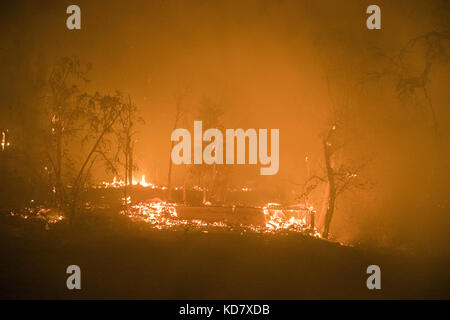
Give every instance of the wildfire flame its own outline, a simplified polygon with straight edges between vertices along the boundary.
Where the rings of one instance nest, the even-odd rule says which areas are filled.
[[[140,181],[138,183],[137,181],[133,179],[132,184],[135,185],[139,184],[140,185],[144,187],[153,187],[155,186],[151,183],[146,182],[145,175],[143,174]]]
[[[8,131],[7,129],[5,133],[3,130],[2,135],[2,136],[0,144],[2,151],[4,151],[6,147],[9,147],[10,146],[10,142],[7,142],[6,139],[6,134]]]
[[[268,203],[261,208],[264,216],[264,225],[229,225],[225,222],[206,222],[200,219],[186,220],[180,218],[175,204],[162,201],[158,199],[133,204],[130,196],[122,197],[122,203],[127,207],[121,213],[126,215],[133,220],[143,221],[158,229],[174,229],[178,226],[185,228],[199,229],[203,232],[208,233],[206,229],[221,228],[227,228],[232,231],[240,230],[242,234],[246,232],[267,233],[292,232],[305,233],[317,237],[321,236],[315,227],[311,225],[313,220],[311,218],[315,212],[312,206],[308,207],[300,205],[286,208],[277,203]],[[155,189],[156,188],[163,190],[167,187],[157,186],[147,181],[144,173],[139,181],[133,178],[132,185]],[[102,182],[102,187],[107,188],[122,188],[126,186],[125,181],[114,177],[112,182]],[[194,189],[202,190],[199,186],[194,186]],[[248,191],[251,189],[246,187],[241,191]],[[57,220],[51,219],[53,224]]]
[[[274,203],[269,203],[263,207],[263,211],[265,219],[266,224],[265,225],[268,230],[275,231],[286,230],[312,233],[316,237],[320,237],[320,235],[315,228],[308,223],[308,215],[311,216],[314,212],[314,208],[311,206],[302,210],[294,209],[287,209],[281,208],[280,204]]]
[[[286,232],[306,233],[315,237],[320,238],[319,232],[314,228],[312,229],[307,220],[304,210],[297,210],[283,209],[279,205],[271,203],[266,205],[262,208],[265,219],[265,225],[258,226],[242,224],[238,225],[230,225],[225,221],[208,222],[200,219],[196,219],[188,220],[180,218],[177,209],[177,205],[155,199],[150,201],[131,205],[121,211],[121,214],[126,215],[134,221],[139,221],[147,223],[153,228],[161,230],[196,230],[205,233],[216,230],[220,230],[234,232],[239,232],[241,235],[248,232],[253,233],[267,233],[274,234]],[[40,206],[16,213],[11,212],[11,216],[18,216],[24,219],[42,219],[46,224],[46,230],[48,230],[50,224],[54,224],[64,220],[63,213],[55,209],[50,209]],[[125,203],[130,204],[132,199],[128,196],[127,199],[123,199]],[[306,210],[313,210],[311,207]]]
[[[118,179],[115,175],[112,182],[103,181],[101,185],[105,188],[118,188],[125,187],[126,184],[124,180]],[[158,187],[151,183],[146,181],[146,180],[144,173],[141,177],[140,181],[138,181],[133,177],[132,181],[132,185],[136,186],[137,185],[141,185],[139,186],[146,187],[156,188]]]
[[[278,204],[270,203],[263,207],[263,211],[265,219],[265,226],[246,225],[242,224],[238,227],[228,225],[223,222],[215,222],[211,223],[198,219],[189,220],[180,219],[176,209],[176,205],[161,201],[150,201],[133,205],[127,210],[122,212],[134,220],[143,221],[158,229],[174,229],[179,226],[188,227],[195,229],[199,229],[208,234],[208,229],[219,228],[223,229],[227,228],[232,231],[238,229],[242,231],[241,233],[248,232],[264,233],[291,232],[307,233],[315,237],[320,237],[319,233],[315,228],[311,228],[307,220],[307,216],[308,210],[313,211],[312,206],[303,210],[286,209],[282,209]]]

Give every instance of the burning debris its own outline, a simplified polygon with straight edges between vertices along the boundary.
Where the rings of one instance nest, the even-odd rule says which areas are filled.
[[[255,212],[259,212],[264,215],[264,224],[238,223],[230,223],[230,219],[222,218],[217,221],[207,221],[204,219],[183,217],[178,211],[183,211],[186,207],[162,201],[158,199],[153,199],[147,202],[142,202],[131,206],[126,210],[120,212],[135,221],[142,221],[147,223],[157,229],[171,230],[190,229],[207,233],[210,231],[219,230],[246,233],[246,232],[263,233],[297,232],[311,235],[315,237],[320,237],[319,231],[311,226],[311,215],[315,214],[312,208],[300,210],[296,209],[282,208],[279,204],[270,203],[262,208],[251,208]],[[188,207],[190,211],[209,211],[204,214],[214,215],[214,210],[224,212],[228,212],[228,215],[236,215],[238,211],[235,206],[232,207]]]
[[[269,203],[263,207],[263,211],[266,223],[266,227],[273,230],[294,228],[298,227],[302,229],[307,225],[306,215],[302,214],[301,216],[296,215],[297,210],[284,210],[279,204],[275,203]],[[294,214],[288,214],[293,212]]]
[[[50,224],[55,224],[64,220],[65,218],[62,212],[57,209],[47,208],[43,206],[39,206],[35,207],[27,207],[22,210],[15,212],[11,211],[10,216],[14,217],[18,217],[27,220],[36,220],[41,221],[45,223],[45,229],[48,230]]]
[[[188,206],[164,201],[159,198],[152,198],[145,201],[132,201],[131,195],[121,197],[122,209],[120,213],[137,222],[143,222],[158,230],[184,231],[189,230],[206,233],[213,232],[231,232],[243,234],[248,233],[269,233],[276,234],[290,232],[306,234],[316,237],[321,237],[314,225],[315,209],[311,206],[297,205],[286,207],[276,203],[268,203],[263,206],[219,206],[210,204],[201,206]],[[61,210],[48,208],[40,206],[26,208],[17,213],[11,212],[11,216],[18,216],[24,219],[37,219],[46,223],[45,228],[49,230],[49,225],[63,221],[64,215]],[[144,174],[139,181],[133,179],[132,186],[161,190],[168,189],[163,186],[158,186],[146,181]],[[125,182],[115,177],[112,182],[104,182],[96,188],[106,188],[119,189],[125,187]],[[105,204],[91,204],[86,201],[84,209],[89,210],[101,208]]]
[[[179,218],[175,204],[170,204],[157,199],[153,199],[148,202],[144,202],[131,206],[127,210],[123,210],[121,213],[126,215],[135,221],[142,221],[148,223],[154,228],[162,230],[171,229],[175,230],[178,228],[185,229],[190,227],[197,228],[206,227],[210,226],[209,224],[199,219],[187,220]],[[226,225],[221,223],[216,223],[211,225],[212,227],[226,227]]]
[[[315,237],[321,237],[314,225],[314,219],[315,211],[313,207],[299,205],[284,207],[276,203],[268,203],[261,207],[212,206],[210,202],[208,206],[187,206],[163,201],[159,198],[155,198],[133,204],[131,197],[122,197],[122,204],[127,208],[120,212],[135,221],[144,222],[159,230],[195,230],[207,233],[213,230],[224,230],[244,233],[248,232],[263,233],[297,232],[311,235]],[[133,179],[132,185],[145,188],[164,190],[168,187],[155,185],[146,181],[144,174],[139,181]],[[126,182],[115,177],[112,182],[102,182],[99,188],[124,188]],[[199,191],[203,189],[194,184],[193,190]],[[245,187],[241,191],[246,192],[252,189]]]
[[[125,180],[117,179],[117,177],[114,177],[112,182],[103,181],[100,186],[96,186],[102,188],[121,188],[126,186]],[[138,181],[133,178],[132,181],[132,185],[134,186],[138,185],[145,188],[149,187],[153,189],[159,188],[163,189],[166,187],[160,187],[146,181],[145,175],[142,175],[140,180]]]

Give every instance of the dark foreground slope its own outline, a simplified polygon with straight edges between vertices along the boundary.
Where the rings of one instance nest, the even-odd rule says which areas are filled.
[[[295,234],[285,235],[240,234],[231,232],[161,231],[150,229],[144,224],[131,222],[125,217],[112,216],[91,219],[71,228],[62,224],[47,231],[40,225],[3,217],[1,228],[0,298],[73,298],[102,299],[106,298],[173,299],[258,299],[377,298],[450,298],[448,268],[449,262],[445,257],[421,256],[352,248]],[[372,264],[380,265],[382,272],[382,291],[369,291],[366,287],[366,267]],[[80,265],[82,273],[82,290],[66,290],[66,267],[72,264]]]

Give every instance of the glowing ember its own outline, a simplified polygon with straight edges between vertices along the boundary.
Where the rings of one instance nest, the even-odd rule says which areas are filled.
[[[40,220],[45,222],[46,226],[46,230],[48,230],[48,225],[57,223],[65,219],[65,218],[61,210],[55,209],[46,208],[42,206],[37,207],[28,207],[18,212],[10,212],[10,216],[16,216],[26,220],[31,219],[35,219]]]
[[[267,229],[274,231],[287,230],[291,231],[309,233],[316,237],[320,237],[320,233],[316,230],[314,226],[311,226],[311,221],[308,221],[315,212],[313,207],[304,207],[296,209],[288,209],[282,208],[279,204],[275,203],[269,203],[263,207],[263,211],[265,219]]]
[[[167,229],[181,224],[185,224],[185,222],[177,219],[178,215],[175,206],[161,201],[153,201],[149,202],[141,203],[131,206],[128,211],[122,211],[122,214],[126,214],[134,220],[138,220],[146,222],[158,229]]]
[[[268,203],[263,209],[264,214],[266,222],[266,226],[270,229],[287,229],[293,226],[304,228],[307,224],[306,219],[306,215],[303,215],[299,212],[294,211],[294,215],[289,217],[285,211],[285,210],[281,209],[279,205],[272,203]]]
[[[117,177],[114,177],[112,182],[109,182],[103,181],[101,185],[105,188],[120,188],[125,187],[126,183],[122,180],[121,179],[117,179]],[[151,183],[146,181],[145,175],[142,175],[140,181],[137,181],[134,177],[132,180],[132,185],[136,186],[138,185],[144,187],[150,187],[154,189],[158,187]]]
[[[102,182],[102,185],[106,188],[117,188],[125,186],[125,182],[122,180],[118,180],[116,179],[118,178],[114,177],[112,182]]]
[[[316,229],[311,230],[307,215],[313,208],[291,209],[284,209],[279,204],[270,203],[262,208],[265,220],[265,225],[239,224],[229,224],[225,221],[220,221],[208,222],[201,219],[190,219],[192,220],[181,219],[177,211],[177,205],[165,202],[155,198],[149,201],[131,205],[125,210],[121,211],[121,214],[126,215],[134,221],[139,221],[147,223],[152,227],[159,230],[171,230],[175,231],[180,230],[191,230],[206,233],[213,231],[226,231],[243,234],[248,233],[269,233],[273,234],[291,232],[308,234],[317,237],[321,237]],[[10,216],[17,216],[23,219],[38,219],[44,221],[46,230],[48,230],[50,225],[64,220],[64,216],[60,210],[47,208],[40,206],[32,208],[27,208],[17,213],[11,212]],[[122,198],[124,204],[131,204],[131,197]],[[117,186],[117,180],[112,184]]]
[[[145,175],[142,175],[141,182],[140,180],[139,184],[144,187],[149,187],[149,186],[153,187],[153,184],[149,183],[147,183],[145,179]]]
[[[7,129],[5,133],[3,130],[2,134],[1,143],[0,143],[2,151],[4,151],[6,147],[9,147],[10,146],[10,142],[5,141],[7,140],[6,138],[6,134],[8,131]]]
[[[126,197],[127,198],[123,197],[121,198],[122,202],[124,205],[131,204],[131,197],[130,196]]]

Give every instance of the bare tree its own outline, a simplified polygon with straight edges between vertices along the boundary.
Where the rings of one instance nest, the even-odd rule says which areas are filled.
[[[353,163],[353,161],[336,161],[336,154],[343,151],[343,145],[338,142],[339,139],[336,134],[337,126],[333,125],[322,140],[324,165],[324,174],[310,176],[303,186],[303,193],[299,195],[301,199],[305,199],[322,184],[326,184],[328,189],[327,198],[327,203],[324,224],[322,235],[323,238],[328,238],[331,224],[333,218],[338,197],[345,192],[357,189],[368,189],[371,184],[360,177],[360,173],[369,162],[365,160],[357,165],[350,165],[346,163]]]
[[[337,75],[337,79],[342,82],[342,88],[338,87],[337,93],[333,95],[329,74],[327,74],[326,79],[328,94],[330,100],[329,111],[330,125],[321,138],[321,142],[323,150],[323,164],[324,168],[316,174],[310,175],[309,162],[308,165],[308,177],[303,186],[300,198],[306,202],[309,195],[321,185],[325,184],[327,189],[326,196],[326,203],[324,217],[324,223],[322,233],[323,238],[328,238],[332,221],[339,196],[347,191],[351,191],[357,189],[369,189],[371,186],[371,182],[365,179],[360,175],[369,162],[361,153],[359,148],[355,153],[353,147],[357,146],[354,123],[357,122],[355,116],[355,112],[351,98],[354,88],[349,89],[349,80],[344,78],[341,73]],[[354,154],[358,154],[358,159],[355,158]]]
[[[113,95],[102,95],[98,93],[91,95],[81,92],[79,85],[88,82],[87,76],[90,66],[83,67],[77,58],[61,58],[51,71],[49,82],[49,92],[46,97],[46,112],[49,123],[46,151],[53,192],[56,197],[57,205],[63,209],[70,207],[69,216],[71,222],[79,205],[80,196],[94,167],[102,162],[106,169],[118,174],[119,154],[122,149],[126,158],[126,177],[132,174],[132,140],[136,108],[129,99],[128,103],[124,103],[122,95],[117,92]],[[126,141],[117,141],[119,131]],[[81,148],[80,152],[76,148]]]
[[[224,112],[221,103],[213,100],[205,96],[201,101],[198,112],[198,116],[202,121],[204,131],[210,128],[224,129],[222,127],[221,118]],[[208,202],[208,192],[212,195],[214,195],[219,167],[214,162],[213,166],[204,164],[196,165],[192,168],[194,171],[194,175],[197,175],[199,184],[203,191],[203,203]]]
[[[177,129],[178,126],[181,119],[182,119],[183,115],[182,105],[185,97],[186,97],[187,92],[186,90],[182,92],[177,92],[175,96],[175,118],[174,123],[173,130]],[[169,152],[169,157],[168,178],[167,197],[168,201],[172,201],[172,165],[171,152],[175,144],[175,141],[171,141],[171,146]]]
[[[432,69],[440,59],[448,61],[449,55],[446,50],[450,42],[450,30],[441,32],[435,31],[429,32],[409,40],[408,43],[395,54],[391,56],[379,52],[379,55],[385,58],[387,62],[383,70],[369,73],[367,79],[378,79],[384,77],[390,77],[394,79],[396,83],[396,90],[399,98],[404,99],[410,97],[417,98],[421,95],[425,101],[426,106],[422,106],[427,109],[430,115],[432,128],[437,141],[440,138],[439,125],[435,107],[432,101],[429,88]],[[409,62],[408,55],[421,50],[423,48],[423,63],[418,69],[416,63],[414,66]],[[416,103],[420,99],[415,99]]]
[[[83,68],[77,58],[68,58],[66,57],[59,60],[52,69],[48,83],[49,85],[49,91],[47,97],[46,110],[47,118],[49,121],[49,132],[46,140],[47,146],[47,158],[50,164],[50,172],[54,179],[53,183],[52,190],[56,197],[56,201],[58,206],[62,207],[65,202],[65,186],[63,182],[63,169],[68,156],[68,146],[77,131],[77,126],[83,112],[80,102],[81,93],[79,87],[80,82],[88,82],[86,76],[90,66]]]
[[[78,204],[80,193],[84,186],[94,164],[101,161],[114,171],[118,172],[115,165],[117,162],[117,156],[111,155],[113,141],[111,140],[114,136],[114,127],[117,123],[119,118],[125,110],[126,106],[121,95],[117,92],[114,96],[106,95],[104,96],[98,93],[87,98],[87,104],[85,117],[86,121],[85,133],[82,140],[84,145],[88,145],[87,152],[77,173],[72,185],[72,195],[71,204],[70,221],[73,221]]]
[[[137,106],[131,101],[131,97],[128,95],[128,101],[124,104],[122,112],[119,117],[119,127],[116,132],[119,145],[119,152],[123,154],[124,178],[125,183],[124,190],[124,198],[128,209],[128,186],[132,185],[133,177],[133,170],[136,168],[133,161],[134,147],[136,131],[135,130],[136,123],[143,123],[143,119],[137,116]]]

